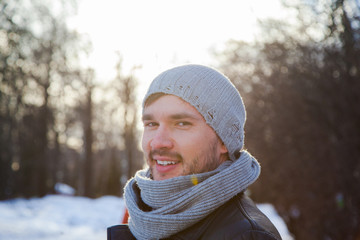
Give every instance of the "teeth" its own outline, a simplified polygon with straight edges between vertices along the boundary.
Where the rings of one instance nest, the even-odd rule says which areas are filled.
[[[175,162],[169,161],[164,161],[156,160],[158,164],[165,166],[171,164],[175,164]]]

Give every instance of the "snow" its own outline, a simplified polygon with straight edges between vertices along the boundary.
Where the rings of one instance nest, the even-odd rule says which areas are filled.
[[[257,204],[257,206],[271,221],[275,226],[279,232],[283,240],[292,240],[294,239],[291,234],[290,234],[284,221],[278,214],[275,209],[273,205],[264,203],[265,204]]]
[[[47,239],[66,240],[76,240],[80,239],[97,240],[106,239],[106,228],[119,223],[124,213],[124,204],[122,199],[114,196],[105,196],[97,199],[93,199],[82,197],[78,197],[58,195],[49,195],[43,198],[17,199],[0,202],[0,240],[43,240]]]
[[[62,183],[56,183],[54,188],[56,192],[57,193],[59,194],[73,196],[76,192],[76,190],[70,186],[66,184]]]
[[[0,201],[0,240],[43,240],[47,239],[60,240],[77,240],[81,239],[94,240],[106,240],[106,231],[107,227],[121,223],[124,212],[124,202],[122,198],[111,196],[105,196],[95,199],[62,195],[49,195],[42,198],[36,198],[26,199],[20,198],[4,201]],[[292,239],[289,234],[284,222],[277,214],[273,206],[269,204],[258,204],[259,208],[268,216],[278,229],[284,240],[288,240]]]

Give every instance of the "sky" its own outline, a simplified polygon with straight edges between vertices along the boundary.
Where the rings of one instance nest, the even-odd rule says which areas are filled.
[[[211,49],[222,49],[228,40],[237,40],[252,41],[257,35],[256,25],[257,19],[280,16],[284,12],[278,0],[255,0],[249,1],[239,0],[111,0],[79,0],[77,15],[69,19],[69,27],[90,38],[93,50],[88,59],[82,59],[83,66],[96,69],[96,81],[105,82],[116,77],[115,65],[118,59],[118,52],[122,56],[124,74],[134,73],[139,80],[141,94],[150,82],[160,72],[176,65],[191,63],[203,64],[211,66],[215,64],[215,59],[211,53]],[[131,72],[132,68],[142,66]]]

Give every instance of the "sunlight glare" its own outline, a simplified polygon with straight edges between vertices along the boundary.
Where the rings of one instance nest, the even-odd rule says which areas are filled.
[[[78,16],[71,19],[69,25],[84,34],[88,34],[93,43],[93,53],[86,63],[97,71],[97,80],[102,81],[107,81],[116,77],[115,66],[118,59],[116,52],[120,53],[123,58],[123,69],[125,73],[135,66],[143,66],[136,73],[140,81],[140,85],[148,83],[157,73],[173,65],[187,63],[212,64],[212,56],[210,50],[220,46],[230,39],[248,41],[252,41],[256,33],[256,22],[258,18],[278,17],[281,8],[278,0],[267,1],[263,0],[246,1],[230,0],[183,0],[179,1],[159,0],[148,1],[144,0],[106,0],[101,2],[93,0],[82,0],[79,5]]]

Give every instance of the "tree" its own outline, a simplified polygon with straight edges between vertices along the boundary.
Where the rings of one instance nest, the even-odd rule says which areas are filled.
[[[70,83],[70,79],[79,78],[76,64],[77,54],[81,49],[78,45],[79,36],[74,32],[68,30],[65,23],[66,15],[60,11],[60,16],[53,13],[50,9],[50,5],[46,6],[38,1],[27,2],[19,0],[20,1],[0,1],[1,17],[0,25],[1,33],[0,57],[1,79],[0,89],[1,95],[0,99],[1,133],[1,163],[5,180],[4,185],[0,187],[1,199],[25,193],[26,196],[43,195],[51,191],[57,178],[50,175],[54,170],[57,163],[51,160],[58,158],[60,149],[59,142],[59,133],[57,129],[57,110],[59,97],[58,92]],[[53,158],[53,154],[57,155]]]
[[[221,66],[238,87],[244,98],[248,114],[246,128],[246,147],[257,156],[262,164],[262,175],[250,190],[256,201],[272,201],[287,222],[296,239],[354,239],[359,236],[360,216],[360,195],[357,189],[360,184],[360,111],[358,107],[360,103],[360,25],[360,7],[356,1],[328,1],[324,3],[313,1],[292,6],[298,11],[297,26],[274,20],[262,21],[262,41],[252,44],[234,41],[228,43],[228,49],[220,56],[222,60]]]
[[[121,195],[123,187],[128,179],[133,176],[136,171],[142,168],[143,164],[143,156],[139,149],[139,132],[137,124],[138,122],[138,106],[136,98],[136,92],[137,82],[134,73],[136,68],[134,67],[129,75],[123,74],[122,64],[122,60],[119,54],[119,59],[116,65],[117,74],[113,80],[105,85],[102,89],[98,88],[97,96],[101,96],[101,100],[97,100],[95,107],[95,111],[96,119],[94,123],[94,127],[96,134],[95,139],[95,143],[97,150],[97,168],[101,169],[99,180],[98,193],[116,195]]]
[[[19,156],[17,155],[18,149],[15,143],[18,135],[14,132],[19,124],[18,117],[21,113],[21,109],[23,104],[23,100],[20,96],[24,90],[24,77],[26,74],[16,62],[24,63],[26,56],[21,47],[21,40],[28,40],[32,38],[31,33],[26,29],[20,27],[14,22],[12,17],[13,11],[8,8],[7,4],[1,1],[0,6],[1,13],[0,16],[0,35],[2,40],[0,46],[0,132],[0,174],[1,178],[0,185],[0,199],[4,199],[14,194],[15,177],[15,173],[19,168]]]
[[[87,90],[86,91],[84,108],[82,110],[82,121],[84,136],[84,160],[82,169],[84,170],[83,177],[84,175],[84,195],[90,197],[94,197],[94,193],[95,193],[93,177],[94,176],[93,161],[93,128],[92,124],[93,120],[93,105],[92,94],[94,85],[92,84],[93,78],[93,72],[91,69],[86,75],[84,81],[85,86]]]
[[[136,80],[133,75],[133,73],[136,68],[134,67],[130,76],[122,76],[121,69],[121,65],[122,61],[119,55],[119,60],[116,66],[117,71],[117,75],[114,81],[114,85],[116,90],[116,93],[121,100],[122,104],[122,112],[118,121],[123,122],[122,134],[121,134],[124,146],[123,147],[123,161],[125,161],[127,171],[125,175],[128,179],[132,177],[137,170],[141,169],[143,164],[143,160],[142,155],[138,149],[138,138],[137,121],[138,117],[137,116],[138,110],[136,100],[136,88],[137,84]]]

